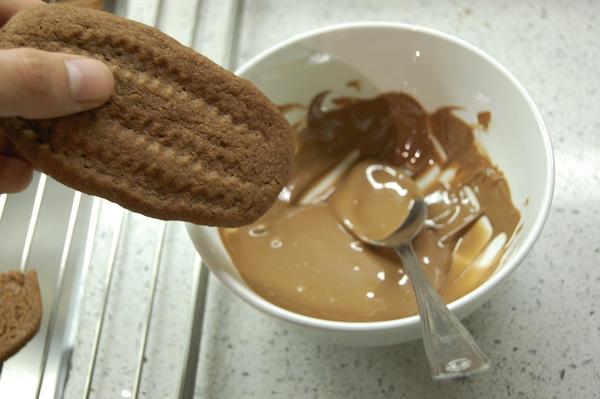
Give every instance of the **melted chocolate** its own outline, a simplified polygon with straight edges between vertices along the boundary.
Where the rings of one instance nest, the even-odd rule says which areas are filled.
[[[416,238],[413,244],[429,279],[447,302],[455,299],[476,288],[493,273],[520,221],[520,214],[512,203],[509,188],[504,176],[478,148],[471,127],[452,113],[453,108],[446,106],[429,115],[414,98],[402,93],[387,93],[370,100],[340,98],[333,102],[335,109],[323,111],[323,103],[329,93],[323,92],[315,97],[308,108],[306,126],[297,132],[296,169],[275,205],[255,224],[241,228],[220,230],[223,241],[235,265],[246,282],[260,295],[275,304],[293,311],[318,318],[347,321],[373,321],[394,319],[416,314],[417,308],[410,282],[393,251],[363,245],[343,223],[343,218],[333,209],[337,192],[359,196],[363,195],[357,185],[370,165],[386,165],[413,181],[428,205],[428,226]],[[351,212],[383,218],[390,209],[366,209],[352,208]],[[405,210],[397,210],[396,219],[401,220]]]

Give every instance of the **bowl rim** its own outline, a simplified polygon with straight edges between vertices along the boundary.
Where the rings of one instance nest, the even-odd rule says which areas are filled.
[[[448,308],[455,313],[488,292],[507,278],[523,260],[541,233],[551,207],[554,187],[555,171],[554,156],[550,137],[540,112],[529,94],[520,82],[501,64],[485,52],[463,40],[433,29],[411,24],[391,22],[369,21],[362,21],[330,25],[295,35],[261,52],[245,63],[235,71],[236,75],[241,75],[267,57],[290,45],[321,35],[339,31],[369,28],[381,28],[408,31],[424,34],[462,47],[474,53],[486,61],[509,80],[524,98],[535,119],[544,144],[544,151],[547,162],[547,172],[544,178],[545,186],[541,207],[533,223],[532,229],[504,266],[476,289],[449,304]],[[321,319],[303,315],[280,307],[266,300],[219,268],[208,266],[218,279],[246,302],[261,311],[295,324],[322,330],[345,331],[377,331],[416,327],[420,322],[419,314],[399,319],[370,322],[350,322]],[[192,235],[193,225],[188,225],[188,232]]]

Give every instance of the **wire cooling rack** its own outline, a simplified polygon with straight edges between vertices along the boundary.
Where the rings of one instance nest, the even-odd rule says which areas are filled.
[[[69,390],[69,397],[100,397],[98,373],[102,360],[99,354],[108,331],[106,325],[111,316],[107,308],[115,292],[114,286],[118,280],[119,252],[123,249],[124,241],[140,239],[126,228],[130,219],[140,217],[102,199],[85,195],[67,188],[42,174],[36,174],[30,188],[22,193],[12,195],[0,194],[0,272],[18,268],[22,271],[33,269],[37,271],[42,295],[44,314],[41,328],[33,340],[15,356],[0,366],[0,398],[66,398],[65,389],[70,374],[74,373],[72,360],[78,332],[83,323],[81,318],[84,289],[97,262],[97,243],[106,232],[99,232],[99,219],[105,217],[110,217],[110,247],[104,267],[99,299],[100,307],[93,325],[93,336],[88,354],[81,354],[88,358],[83,387]],[[186,398],[193,397],[201,338],[208,279],[208,272],[196,253],[191,266],[189,296],[181,360],[175,385],[161,388],[171,397]],[[157,236],[146,268],[149,275],[147,300],[139,311],[143,313],[141,328],[133,329],[141,332],[133,374],[129,375],[131,389],[123,389],[120,393],[124,398],[154,397],[153,393],[142,390],[142,379],[147,363],[148,340],[152,330],[153,316],[156,316],[157,292],[161,277],[165,250],[176,241],[167,238],[174,233],[177,223],[156,221],[153,232]],[[228,15],[221,65],[233,70],[239,43],[239,28],[242,18],[243,0],[231,0]],[[190,38],[181,40],[196,50],[203,0],[189,1],[189,9],[195,16]],[[160,29],[168,6],[168,0],[157,0],[152,24]],[[106,9],[119,15],[128,16],[129,1],[104,1]]]

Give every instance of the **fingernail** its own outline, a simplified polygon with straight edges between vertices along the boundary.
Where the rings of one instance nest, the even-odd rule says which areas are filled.
[[[76,102],[83,103],[99,102],[107,100],[113,92],[114,80],[111,72],[107,65],[99,61],[85,58],[74,58],[65,61],[71,95],[72,99]]]

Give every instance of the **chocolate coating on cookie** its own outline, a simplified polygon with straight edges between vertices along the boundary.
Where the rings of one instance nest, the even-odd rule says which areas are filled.
[[[31,120],[17,117],[0,119],[0,127],[37,169],[80,191],[109,199],[131,210],[156,218],[182,220],[204,225],[237,226],[251,223],[268,209],[287,180],[293,161],[293,143],[290,127],[277,108],[257,88],[153,28],[103,12],[62,5],[50,5],[25,9],[12,18],[0,31],[0,48],[30,47],[48,51],[66,52],[98,59],[109,65],[115,77],[115,92],[108,103],[96,109],[65,117],[45,120]]]

